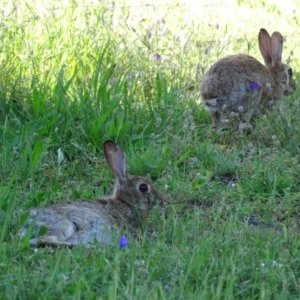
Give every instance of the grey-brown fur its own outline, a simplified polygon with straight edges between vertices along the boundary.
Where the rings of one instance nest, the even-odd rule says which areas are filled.
[[[240,114],[247,113],[255,114],[265,108],[271,108],[274,101],[285,95],[291,95],[294,91],[296,87],[292,75],[292,69],[287,65],[282,63],[283,37],[279,32],[274,32],[271,37],[265,29],[261,29],[258,36],[259,46],[265,65],[261,64],[257,59],[251,56],[242,54],[232,55],[223,58],[217,61],[205,74],[200,87],[200,91],[205,109],[211,113],[213,122],[217,126],[221,126],[221,116],[222,112],[235,112]]]
[[[79,244],[90,245],[96,241],[102,244],[110,244],[114,233],[118,229],[127,229],[135,234],[139,227],[143,225],[157,200],[165,203],[165,197],[153,184],[150,179],[138,176],[127,174],[126,167],[125,155],[118,145],[111,141],[104,142],[104,152],[106,160],[108,164],[116,176],[116,180],[113,194],[105,198],[92,201],[79,200],[65,204],[60,204],[44,207],[31,209],[29,217],[21,229],[20,235],[25,236],[28,229],[32,227],[32,237],[30,241],[31,245],[38,246],[42,246],[49,245],[53,246],[62,245],[71,247]],[[46,233],[41,236],[36,236],[43,226],[47,229]]]

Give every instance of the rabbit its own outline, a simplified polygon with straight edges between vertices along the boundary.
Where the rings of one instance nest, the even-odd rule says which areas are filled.
[[[230,55],[219,60],[214,64],[210,68],[205,74],[200,86],[200,92],[204,105],[205,110],[211,113],[213,124],[218,127],[222,126],[221,117],[222,112],[231,112],[241,114],[250,112],[250,115],[255,115],[265,108],[272,108],[274,100],[277,100],[283,96],[291,95],[295,91],[296,87],[291,68],[287,65],[282,63],[283,38],[280,32],[275,31],[270,38],[270,36],[266,29],[261,28],[258,35],[259,48],[264,60],[265,66],[255,58],[251,56],[243,54]]]
[[[31,209],[29,216],[23,225],[20,231],[21,238],[30,233],[34,236],[30,240],[30,245],[38,247],[51,246],[64,246],[71,247],[81,244],[87,246],[92,245],[95,241],[101,244],[107,245],[112,243],[112,239],[115,231],[127,228],[132,234],[136,234],[139,227],[141,228],[158,199],[163,206],[166,201],[165,195],[154,186],[150,179],[143,177],[131,175],[127,173],[125,155],[121,148],[111,140],[106,140],[103,145],[105,158],[116,178],[113,195],[92,201],[80,200],[64,204],[57,204],[49,206]]]

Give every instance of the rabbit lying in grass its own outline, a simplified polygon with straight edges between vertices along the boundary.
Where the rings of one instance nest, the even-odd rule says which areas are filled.
[[[114,229],[127,227],[130,232],[135,233],[140,226],[145,222],[157,199],[163,202],[165,201],[165,197],[153,184],[150,179],[128,174],[126,168],[125,153],[112,141],[109,140],[104,143],[104,152],[106,161],[116,176],[116,180],[113,194],[111,196],[92,201],[79,200],[65,204],[60,204],[44,207],[31,209],[29,217],[21,229],[20,235],[25,236],[28,230],[31,230],[31,234],[35,236],[30,240],[30,244],[34,246],[43,246],[47,245],[54,246],[61,245],[69,247],[80,244],[89,245],[96,241],[102,244],[110,244],[113,236]],[[44,234],[38,237],[38,233],[44,230]]]
[[[285,95],[291,95],[295,89],[295,83],[292,76],[292,69],[287,65],[282,63],[283,37],[279,32],[274,32],[271,37],[265,29],[261,29],[258,36],[259,48],[265,62],[265,66],[252,56],[240,54],[227,56],[214,63],[204,76],[203,80],[200,87],[201,96],[206,110],[211,113],[213,122],[217,126],[221,126],[221,115],[222,111],[236,112],[240,114],[248,112],[252,115],[264,108],[271,108],[273,101],[278,99]]]

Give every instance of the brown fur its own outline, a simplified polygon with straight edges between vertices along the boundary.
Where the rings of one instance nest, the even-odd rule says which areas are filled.
[[[158,199],[163,205],[165,201],[165,196],[154,186],[150,179],[138,176],[131,175],[127,173],[126,168],[125,155],[118,145],[111,141],[104,142],[104,152],[107,163],[114,172],[116,179],[113,195],[105,198],[92,201],[79,200],[65,204],[60,204],[44,207],[31,209],[29,217],[21,229],[20,236],[26,236],[29,227],[33,236],[30,241],[31,245],[38,246],[57,246],[61,245],[71,247],[80,244],[89,245],[96,242],[103,244],[110,244],[112,240],[114,231],[127,228],[133,234],[144,224],[149,214]],[[42,228],[46,228],[46,234],[38,235]]]
[[[290,74],[291,68],[281,62],[281,58],[283,45],[283,36],[278,32],[274,32],[271,37],[265,29],[261,29],[258,36],[260,50],[266,65],[261,64],[257,59],[251,56],[242,54],[232,55],[223,58],[217,61],[205,74],[200,87],[201,96],[206,110],[212,114],[213,123],[217,126],[221,126],[221,114],[225,111],[232,112],[257,114],[261,109],[272,107],[273,101],[277,100],[284,95],[291,95],[294,91],[296,87],[295,82]],[[251,84],[257,84],[258,88],[253,90]]]

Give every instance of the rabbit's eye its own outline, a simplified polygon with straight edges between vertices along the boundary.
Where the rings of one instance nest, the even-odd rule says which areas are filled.
[[[289,76],[292,77],[293,73],[292,68],[289,68],[287,71]]]
[[[143,193],[147,193],[149,190],[149,188],[147,184],[143,183],[142,182],[139,186],[139,191]]]

